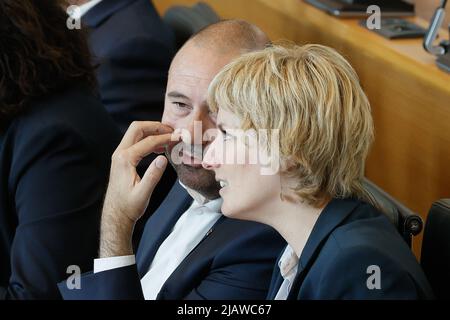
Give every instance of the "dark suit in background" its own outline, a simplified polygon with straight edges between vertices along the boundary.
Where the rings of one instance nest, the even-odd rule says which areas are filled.
[[[431,288],[419,264],[411,251],[387,217],[368,204],[357,200],[349,199],[334,199],[327,206],[320,215],[306,244],[300,257],[297,274],[289,295],[288,299],[324,299],[329,300],[348,299],[433,299],[433,294]],[[283,281],[277,264],[274,271],[271,287],[268,298],[274,299]],[[370,284],[376,284],[375,280],[368,278],[376,274],[369,266],[379,267],[380,283],[380,288],[373,288]]]
[[[163,113],[165,91],[169,66],[174,53],[174,39],[171,31],[162,21],[151,2],[147,0],[104,0],[95,6],[82,17],[83,24],[89,28],[89,45],[95,60],[99,65],[97,73],[101,98],[103,104],[124,133],[133,120],[145,120],[160,121]]]
[[[136,120],[153,121],[161,121],[164,105],[164,101],[168,70],[175,51],[172,31],[162,21],[150,0],[103,0],[87,12],[82,18],[83,24],[89,28],[89,45],[95,61],[98,65],[97,76],[102,103],[124,134],[131,122]],[[172,167],[168,166],[152,197],[152,201],[145,214],[137,223],[133,237],[134,247],[138,245],[146,220],[156,210],[172,187],[177,175]],[[156,157],[152,154],[139,165],[138,172],[142,176],[150,163]]]
[[[56,283],[68,277],[66,270],[69,265],[78,265],[82,272],[92,269],[92,259],[98,255],[99,222],[102,204],[109,173],[111,156],[120,139],[120,133],[112,120],[98,100],[87,89],[77,88],[46,95],[32,102],[23,114],[19,115],[0,136],[0,289],[7,299],[48,299],[61,298]]]
[[[266,297],[274,264],[278,254],[285,245],[285,241],[270,227],[254,222],[234,220],[222,216],[202,240],[181,263],[162,286],[157,298],[166,300],[191,299],[262,299]],[[161,206],[148,221],[136,257],[136,265],[114,269],[94,274],[90,273],[85,275],[81,278],[82,286],[81,290],[68,290],[63,281],[59,286],[64,299],[143,299],[143,293],[141,287],[140,280],[147,272],[160,246],[170,233],[181,215],[187,210],[193,200],[177,182]]]

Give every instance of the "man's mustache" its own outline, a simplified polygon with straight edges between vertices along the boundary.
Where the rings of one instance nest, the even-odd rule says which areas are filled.
[[[187,144],[183,142],[180,142],[179,144],[181,149],[184,153],[189,155],[195,158],[202,159],[204,152],[203,154],[204,149],[202,145],[199,145]]]
[[[173,160],[179,159],[180,163],[183,156],[183,154],[185,154],[199,160],[202,160],[203,158],[204,153],[204,149],[202,145],[195,145],[189,144],[182,142],[180,142],[174,146],[171,150],[167,149],[165,154],[171,154],[170,158]]]

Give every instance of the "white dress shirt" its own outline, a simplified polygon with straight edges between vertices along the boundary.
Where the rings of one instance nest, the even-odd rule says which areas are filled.
[[[297,273],[298,267],[298,262],[299,258],[294,251],[291,246],[287,245],[278,263],[278,265],[281,274],[284,280],[277,294],[273,300],[286,300],[288,296]]]
[[[78,6],[77,10],[75,10],[71,13],[71,17],[78,20],[92,8],[96,5],[102,1],[103,0],[91,0],[86,3],[79,6]]]
[[[209,201],[193,190],[190,189],[180,183],[194,199],[192,204],[185,213],[180,216],[172,231],[159,248],[146,274],[141,280],[141,285],[145,299],[150,300],[154,300],[164,284],[173,272],[190,252],[196,247],[215,223],[221,216],[220,210],[223,200],[220,198]],[[135,264],[135,255],[95,259],[94,262],[94,273],[127,266]]]

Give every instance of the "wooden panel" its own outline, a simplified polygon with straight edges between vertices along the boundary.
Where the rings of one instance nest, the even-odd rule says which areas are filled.
[[[434,58],[423,50],[421,40],[402,40],[390,41],[358,26],[358,20],[342,20],[334,18],[298,0],[205,0],[224,18],[241,18],[260,26],[273,40],[286,39],[299,43],[320,43],[334,47],[347,57],[359,74],[363,86],[371,102],[376,131],[376,139],[367,163],[366,174],[370,179],[420,215],[425,219],[431,203],[439,198],[450,197],[450,76],[437,68],[434,63]],[[189,0],[155,0],[154,2],[160,12],[164,12],[168,6],[175,4],[191,4],[197,2]],[[414,240],[414,251],[419,257],[421,240],[420,236]],[[423,19],[412,18],[418,24],[427,24]]]
[[[427,21],[431,21],[430,20],[434,13],[436,9],[440,4],[441,0],[416,0],[415,3],[415,7],[416,15],[417,15]],[[445,18],[443,27],[446,28],[450,23],[450,3],[448,3],[446,9],[446,16]]]

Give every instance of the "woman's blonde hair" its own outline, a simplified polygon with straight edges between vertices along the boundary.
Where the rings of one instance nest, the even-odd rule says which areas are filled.
[[[373,139],[373,125],[369,102],[361,87],[356,73],[349,63],[336,51],[326,46],[313,44],[301,46],[273,45],[263,50],[246,54],[233,61],[218,74],[210,85],[208,101],[211,110],[216,113],[219,107],[224,108],[238,116],[242,121],[242,129],[268,130],[279,129],[279,150],[282,162],[289,163],[289,169],[282,173],[296,178],[298,183],[294,190],[302,200],[313,206],[320,206],[327,197],[338,198],[355,197],[368,200],[362,185],[365,159]]]

